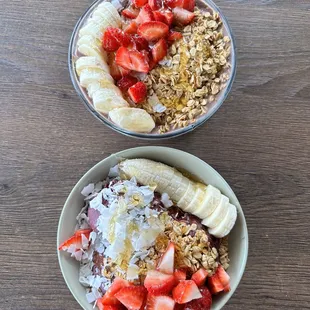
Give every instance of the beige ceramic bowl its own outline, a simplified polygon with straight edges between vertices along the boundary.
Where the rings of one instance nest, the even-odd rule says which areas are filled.
[[[245,218],[238,200],[231,188],[219,173],[206,163],[198,158],[188,153],[175,149],[162,147],[151,146],[147,147],[141,147],[125,150],[110,156],[100,162],[92,168],[80,179],[71,192],[66,201],[60,217],[57,236],[57,247],[73,234],[76,223],[76,217],[84,204],[83,197],[80,193],[84,186],[92,182],[103,180],[107,175],[110,168],[118,163],[121,158],[146,158],[162,162],[180,169],[188,171],[191,175],[195,176],[205,183],[213,185],[220,189],[222,193],[229,197],[230,201],[237,207],[238,215],[236,224],[229,236],[230,260],[231,260],[228,272],[231,278],[231,292],[216,296],[213,301],[212,310],[218,310],[222,308],[232,296],[238,285],[242,277],[246,264],[248,252],[248,233]],[[84,310],[93,310],[92,305],[87,302],[85,295],[85,288],[78,282],[79,264],[66,253],[58,251],[58,257],[61,270],[66,283],[72,294]]]

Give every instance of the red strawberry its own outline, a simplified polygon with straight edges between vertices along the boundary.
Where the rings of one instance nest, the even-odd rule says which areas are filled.
[[[77,251],[81,249],[82,249],[82,234],[88,239],[89,239],[90,233],[93,230],[89,229],[82,229],[76,231],[73,236],[72,236],[61,244],[59,247],[59,250],[63,250],[66,251],[69,247],[70,245],[74,245],[76,250]]]
[[[123,92],[126,91],[132,86],[138,82],[138,80],[137,78],[130,75],[124,77],[117,82],[117,85]]]
[[[172,24],[173,20],[174,17],[172,12],[167,10],[163,10],[161,11],[154,11],[153,13],[155,21],[163,22],[169,26]]]
[[[109,52],[111,52],[115,51],[121,46],[128,46],[131,42],[130,36],[122,31],[122,30],[118,28],[108,27],[104,33],[102,41],[102,45],[105,50]]]
[[[113,79],[117,81],[123,77],[129,74],[130,72],[130,70],[123,68],[117,65],[115,59],[115,54],[113,53],[112,52],[109,56],[109,60],[110,74],[113,78]]]
[[[172,275],[165,274],[155,270],[152,270],[148,271],[144,282],[144,286],[146,287],[149,293],[156,295],[164,294],[168,294],[172,289],[175,285],[176,282],[174,276]]]
[[[170,26],[172,24],[174,17],[173,13],[169,10],[165,10],[164,12],[163,10],[164,17],[165,15],[166,24]]]
[[[138,34],[145,38],[148,42],[156,41],[164,37],[168,34],[169,30],[169,27],[164,23],[156,21],[149,21],[151,22],[146,22],[139,26],[138,29]]]
[[[182,33],[174,31],[170,31],[168,36],[167,39],[170,42],[176,41],[180,39],[182,39],[183,36]]]
[[[151,9],[155,11],[160,9],[160,7],[161,9],[163,5],[162,0],[148,0],[149,6],[150,4]]]
[[[190,24],[193,20],[195,16],[195,14],[185,9],[179,7],[175,7],[172,11],[174,15],[174,20],[177,25],[186,25]]]
[[[198,271],[193,274],[191,279],[195,282],[198,287],[203,286],[207,278],[208,274],[208,273],[204,268],[200,268]]]
[[[158,262],[157,270],[159,270],[161,272],[169,274],[173,274],[174,270],[174,262],[175,250],[175,246],[173,242],[170,242],[167,247],[166,251],[165,252],[160,259],[159,264]],[[155,46],[161,41],[163,40],[160,40]]]
[[[194,10],[195,4],[195,0],[183,0],[183,2],[181,6],[183,8],[189,11],[193,12]]]
[[[131,7],[129,7],[125,9],[120,13],[125,17],[131,19],[135,19],[138,15],[140,11],[138,9]]]
[[[152,49],[152,53],[153,59],[156,63],[163,59],[167,54],[168,47],[166,42],[165,39],[160,39],[154,46]],[[172,271],[173,273],[173,268]],[[171,270],[170,271],[171,273]]]
[[[208,286],[212,294],[216,294],[224,290],[228,291],[230,290],[229,281],[230,283],[230,278],[229,276],[221,265],[220,265],[216,271],[214,275],[208,278]]]
[[[142,82],[138,82],[132,86],[128,89],[128,93],[130,97],[135,103],[139,103],[143,101],[146,98],[147,94],[147,89],[146,85]]]
[[[228,292],[232,289],[231,288],[229,283],[228,285],[224,287],[224,292]]]
[[[158,296],[150,295],[149,293],[147,300],[147,310],[174,310],[175,302],[171,297],[160,295],[162,296]]]
[[[130,34],[135,34],[137,33],[138,25],[135,21],[131,21],[126,27],[124,30],[125,33]]]
[[[117,51],[116,56],[116,63],[120,66],[124,68],[129,70],[133,70],[139,72],[143,72],[147,73],[149,70],[148,59],[141,52],[133,50],[129,50],[124,47],[122,47]]]
[[[178,303],[183,304],[195,299],[201,298],[202,296],[197,286],[194,281],[190,280],[182,280],[184,281],[180,281],[178,285],[174,288],[172,293],[174,300]]]
[[[116,292],[115,296],[127,309],[134,310],[139,310],[142,306],[144,302],[147,292],[147,291],[144,286],[130,286],[122,288],[117,294]]]
[[[228,286],[230,282],[230,278],[226,271],[224,269],[220,264],[217,269],[216,273],[218,276],[220,280],[224,287]]]
[[[138,8],[140,8],[144,6],[146,3],[147,5],[148,0],[132,0],[133,5]]]
[[[154,20],[153,11],[149,5],[147,3],[141,10],[137,18],[136,17],[136,21],[138,24],[142,24],[146,22],[152,21]]]
[[[182,7],[183,3],[183,0],[165,0],[166,5],[171,8],[180,7]]]
[[[138,50],[146,50],[148,47],[149,46],[147,41],[142,37],[138,35],[136,35],[132,37],[133,41],[135,45],[135,48]]]
[[[105,305],[101,303],[100,299],[97,299],[97,303],[96,304],[99,309],[100,310],[126,310],[126,308],[122,305],[121,304],[116,306],[114,305]]]
[[[199,289],[202,296],[201,298],[193,300],[185,305],[185,306],[184,310],[209,310],[211,309],[212,301],[212,296],[210,292],[207,287],[203,287]]]
[[[186,276],[186,271],[182,269],[176,269],[174,272],[175,279],[178,281],[185,280],[186,280],[187,274]]]

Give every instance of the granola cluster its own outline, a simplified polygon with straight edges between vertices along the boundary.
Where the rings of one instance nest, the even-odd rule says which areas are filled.
[[[183,40],[178,41],[169,48],[168,55],[161,64],[149,73],[146,80],[149,96],[156,94],[159,100],[167,109],[162,113],[154,112],[152,107],[148,102],[143,106],[152,116],[159,128],[161,133],[177,128],[185,127],[194,122],[197,117],[207,112],[207,104],[214,101],[216,96],[226,85],[226,83],[230,76],[230,64],[228,60],[230,53],[231,46],[229,37],[224,36],[222,24],[218,13],[204,12],[197,8],[195,10],[195,21],[191,24],[182,29],[175,29],[183,33]]]

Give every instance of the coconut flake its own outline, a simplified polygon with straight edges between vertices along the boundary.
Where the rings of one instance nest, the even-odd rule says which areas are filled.
[[[172,206],[173,206],[173,202],[170,199],[169,195],[167,193],[163,193],[161,197],[161,200],[165,207],[168,208]]]
[[[139,278],[139,268],[138,266],[134,264],[130,264],[128,267],[127,272],[127,280],[134,280]]]
[[[152,108],[154,112],[161,113],[163,113],[166,109],[166,108],[159,100],[156,94],[154,94],[148,98],[148,102]]]
[[[120,166],[116,165],[115,166],[110,168],[108,176],[112,178],[118,177],[119,175],[119,167]]]
[[[93,193],[95,187],[93,183],[91,183],[89,184],[83,188],[83,190],[81,192],[82,195],[86,197],[87,196]]]
[[[158,63],[163,66],[167,66],[170,67],[172,63],[172,60],[170,59],[165,58],[160,61]]]

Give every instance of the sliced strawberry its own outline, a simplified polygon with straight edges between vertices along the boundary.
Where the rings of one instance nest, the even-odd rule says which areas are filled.
[[[149,5],[147,3],[140,11],[140,12],[137,18],[136,17],[136,21],[138,24],[142,24],[146,22],[152,21],[154,20],[153,11]]]
[[[158,22],[166,23],[166,21],[165,17],[162,13],[161,11],[154,11],[153,13],[155,21],[160,21]]]
[[[178,7],[182,7],[183,3],[183,0],[165,0],[165,3],[168,7],[173,8]]]
[[[155,270],[152,270],[148,271],[144,282],[144,286],[147,288],[148,292],[155,295],[168,294],[172,290],[175,285],[176,282],[174,276],[172,275],[165,274],[161,272]]]
[[[146,297],[147,293],[147,291],[144,286],[130,286],[122,288],[117,294],[116,292],[115,296],[127,309],[134,310],[139,310],[142,306]]]
[[[131,42],[130,36],[122,31],[122,30],[118,28],[108,27],[104,33],[102,40],[102,46],[106,51],[111,52],[115,51],[121,46],[128,46]]]
[[[167,54],[168,48],[168,46],[165,39],[160,39],[154,46],[152,49],[152,53],[153,59],[156,63],[163,59]],[[171,269],[169,269],[169,273],[173,272],[173,268]],[[163,271],[162,269],[161,271]]]
[[[131,21],[126,27],[124,30],[125,33],[128,34],[135,34],[137,33],[138,25],[135,21]]]
[[[132,86],[138,82],[138,80],[137,78],[130,75],[124,77],[117,82],[117,86],[124,92],[126,91]]]
[[[145,100],[145,99],[147,95],[147,89],[146,85],[142,82],[138,82],[132,86],[128,89],[128,93],[131,99],[136,103],[140,103]]]
[[[201,298],[193,300],[185,305],[185,306],[184,310],[209,310],[211,309],[212,301],[212,296],[210,292],[207,287],[203,287],[199,289],[202,296]]]
[[[169,42],[173,42],[179,40],[180,38],[181,40],[183,36],[182,33],[174,31],[170,31],[168,36],[167,39]]]
[[[148,0],[132,0],[133,5],[138,8],[140,8],[144,6],[144,5],[148,3]]]
[[[74,233],[75,234],[65,241],[59,246],[59,250],[67,251],[70,246],[75,246],[75,251],[77,251],[83,248],[82,241],[82,235],[86,236],[84,237],[88,239],[92,230],[90,229],[81,229],[83,230],[78,230]]]
[[[100,299],[97,299],[97,303],[96,304],[99,309],[100,310],[126,310],[126,308],[122,305],[121,304],[116,306],[114,305],[106,305],[102,304]]]
[[[146,22],[139,26],[138,29],[138,34],[143,37],[148,41],[150,42],[159,40],[159,39],[163,38],[167,35],[169,31],[169,27],[164,23],[156,21],[149,21],[151,22]]]
[[[224,288],[224,292],[229,292],[231,289],[230,284],[226,285]]]
[[[195,282],[198,287],[199,287],[205,284],[205,282],[208,276],[208,272],[203,268],[200,268],[198,271],[193,274],[191,279]]]
[[[202,296],[197,286],[193,280],[182,280],[184,281],[180,281],[178,285],[174,288],[172,293],[174,300],[178,303],[183,304],[195,299],[201,298]]]
[[[181,6],[183,8],[189,11],[193,12],[194,10],[195,4],[195,0],[183,0],[183,2]]]
[[[125,9],[120,13],[125,17],[131,19],[135,19],[139,14],[140,11],[138,9],[131,7],[129,7]]]
[[[167,247],[166,251],[165,252],[160,259],[157,269],[158,270],[161,272],[169,274],[173,274],[174,270],[174,262],[175,250],[175,246],[173,242],[170,242]],[[155,46],[161,41],[163,40],[160,40]]]
[[[219,267],[217,269],[216,273],[218,276],[220,280],[224,287],[225,287],[230,284],[230,278],[226,271],[224,269],[220,264]]]
[[[134,50],[129,50],[124,47],[122,47],[117,51],[116,56],[116,63],[120,66],[124,68],[129,70],[133,70],[139,72],[143,72],[147,73],[149,70],[148,60],[145,55],[138,51]]]
[[[120,80],[122,77],[127,76],[130,72],[130,70],[121,67],[116,64],[114,52],[109,55],[109,62],[110,74],[113,78],[116,81]]]
[[[216,294],[222,291],[223,291],[225,286],[222,283],[216,272],[214,275],[208,278],[208,288],[211,290],[209,291],[213,294]]]
[[[151,9],[155,11],[161,9],[163,5],[163,4],[162,0],[148,0],[148,4],[150,5]]]
[[[161,296],[156,296],[149,294],[147,298],[147,310],[174,310],[175,302],[171,297],[167,296],[159,295]]]
[[[174,16],[172,12],[168,10],[160,10],[158,11],[154,11],[153,13],[155,21],[158,21],[167,24],[169,27],[172,24]]]
[[[132,39],[135,45],[135,48],[140,51],[140,50],[144,50],[148,49],[149,45],[147,41],[142,37],[138,35],[136,35],[132,37]]]
[[[175,7],[172,11],[174,15],[174,22],[178,25],[187,25],[191,23],[194,19],[195,18],[195,14],[185,9],[179,7]]]
[[[167,10],[163,11],[163,14],[165,18],[166,23],[169,27],[171,25],[174,19],[174,15],[170,10]]]
[[[174,272],[175,279],[178,281],[185,280],[186,280],[187,274],[186,276],[186,271],[182,269],[176,269]]]

